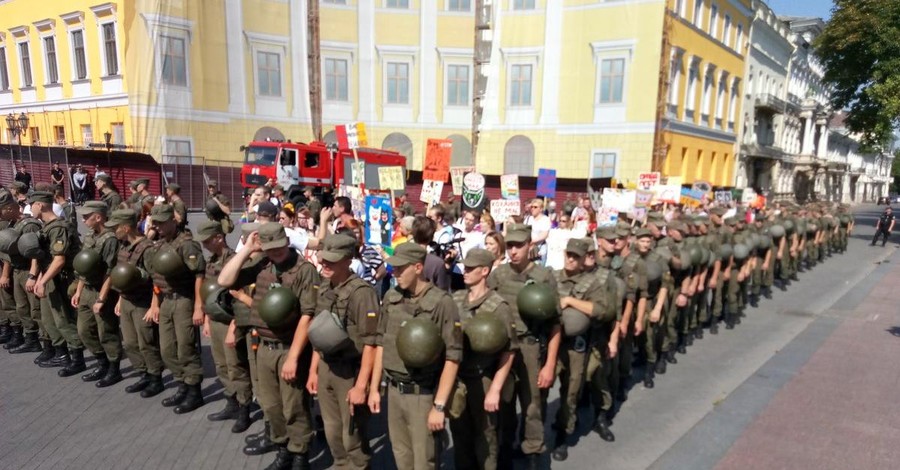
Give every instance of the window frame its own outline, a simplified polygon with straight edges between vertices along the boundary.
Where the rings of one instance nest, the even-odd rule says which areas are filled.
[[[508,107],[521,109],[534,108],[534,93],[536,64],[528,61],[513,61],[508,64],[507,71],[507,97],[506,101]],[[513,73],[514,69],[527,66],[530,73],[528,81],[529,87],[529,91],[527,103],[523,103],[521,99],[522,95],[521,89],[518,91],[519,98],[518,102],[513,102],[513,81],[514,83]],[[525,82],[523,80],[519,80],[520,84]]]
[[[471,0],[445,0],[444,11],[449,12],[457,13],[461,13],[472,12],[474,7],[474,2]],[[462,1],[468,2],[468,7],[464,9],[459,7],[457,3],[457,8],[452,8],[451,5],[455,2],[464,2]]]
[[[34,88],[33,73],[33,64],[31,60],[30,46],[30,42],[27,40],[17,41],[16,43],[19,61],[20,89],[30,89]],[[23,57],[23,48],[27,54]],[[28,63],[27,68],[25,65],[26,58]]]
[[[90,147],[93,142],[94,144],[93,128],[91,124],[80,124],[79,127],[80,135],[82,139],[82,145],[85,147]],[[86,134],[85,130],[89,131]],[[90,137],[89,142],[87,137]]]
[[[54,86],[60,84],[58,53],[56,38],[54,34],[49,34],[40,36],[43,55],[45,86]],[[53,47],[51,52],[48,47],[48,42],[51,42]],[[53,56],[51,61],[50,53]]]
[[[608,149],[596,148],[591,150],[590,157],[588,161],[589,166],[588,171],[589,178],[615,178],[618,173],[620,160],[620,151],[616,149]],[[608,157],[612,157],[613,161],[612,165],[602,164],[598,166],[595,159],[599,156],[604,157],[604,163],[607,156]],[[605,172],[601,169],[611,169],[613,173],[609,176],[604,176]],[[602,170],[599,176],[595,176],[594,170],[598,168]]]
[[[411,9],[409,0],[384,0],[383,7],[385,8],[399,10],[407,10]],[[403,2],[405,2],[405,5],[402,5]]]
[[[69,30],[68,33],[71,62],[72,81],[90,80],[89,58],[88,58],[85,33],[85,28],[81,26]],[[76,44],[75,37],[76,33],[80,34],[81,42],[81,47],[80,45],[82,63],[84,70],[84,76],[79,78],[78,61],[78,48]]]
[[[64,125],[53,125],[53,141],[56,146],[63,146],[67,145],[66,133]],[[62,133],[62,139],[60,139],[60,130]]]
[[[0,45],[0,93],[11,91],[11,82],[9,78],[9,71],[7,55],[8,44],[5,42]]]
[[[529,11],[533,11],[537,10],[537,0],[509,0],[509,11],[516,12]],[[529,4],[525,4],[526,2],[530,2]],[[520,4],[522,6],[516,6]]]
[[[730,14],[725,13],[723,20],[723,33],[722,42],[730,48],[733,48],[733,44],[731,39],[732,19]]]
[[[412,65],[411,61],[392,59],[385,59],[383,67],[383,80],[384,88],[383,101],[386,106],[411,106],[411,85]],[[405,85],[406,91],[405,101],[399,99],[400,90],[399,83],[392,84],[396,89],[398,96],[394,97],[396,101],[391,101],[390,96],[390,92],[392,87],[391,80],[405,80]],[[405,67],[406,74],[405,78],[401,77],[391,77],[390,72],[392,66],[396,67],[401,66]]]
[[[625,88],[627,73],[627,57],[623,56],[614,56],[610,57],[600,57],[599,73],[597,82],[598,84],[598,89],[594,95],[597,97],[596,106],[613,105],[623,105],[625,101]],[[618,100],[611,99],[605,100],[603,94],[603,82],[604,78],[603,67],[605,63],[610,63],[613,62],[621,62],[621,73],[616,76],[612,70],[612,64],[610,68],[609,78],[618,77],[620,84],[619,95]],[[609,94],[613,95],[613,83],[611,82],[608,88]]]
[[[166,87],[182,88],[183,89],[188,88],[189,81],[188,44],[183,37],[162,33],[159,36],[158,43],[160,48],[158,53],[159,55],[160,70],[159,72],[160,84]],[[170,44],[175,41],[181,41],[182,53],[180,58],[183,63],[183,83],[179,81],[179,77],[174,74],[176,69],[173,64],[168,68],[173,71],[171,81],[167,75],[166,70],[167,58],[175,58],[179,57],[170,53]],[[175,63],[170,59],[170,63]]]
[[[100,41],[100,53],[102,69],[104,73],[102,77],[117,77],[121,76],[121,61],[119,55],[119,36],[117,28],[117,21],[114,17],[113,19],[98,21],[98,30]],[[109,38],[106,36],[107,26],[113,34],[113,45],[115,49],[114,53],[112,57],[115,61],[116,68],[115,73],[111,73],[109,61],[110,57],[109,53]]]
[[[263,49],[256,49],[254,56],[255,60],[256,88],[256,93],[260,96],[265,96],[271,98],[280,98],[284,97],[284,83],[283,60],[282,55],[277,52]],[[263,91],[263,81],[261,76],[262,66],[261,56],[266,56],[266,65],[270,65],[271,59],[274,58],[278,66],[274,69],[266,68],[266,73],[268,80],[266,80],[267,85],[267,89]],[[273,83],[272,84],[273,71],[277,76],[277,93],[271,90]]]
[[[190,157],[191,162],[195,164],[194,159],[196,156],[194,154],[195,143],[193,137],[189,136],[167,135],[163,135],[161,138],[161,143],[162,145],[160,154],[164,164],[169,164],[173,163],[182,164],[185,162],[178,159],[181,158]],[[177,145],[181,143],[187,144],[188,148],[188,155],[175,154],[169,153],[167,150],[170,144]],[[167,158],[169,157],[176,157],[173,159]]]
[[[718,40],[718,24],[719,8],[717,4],[711,3],[709,10],[709,24],[708,31],[709,35]]]
[[[694,121],[696,116],[697,107],[696,103],[698,82],[702,82],[700,72],[700,66],[702,59],[697,56],[692,56],[687,63],[687,78],[688,80],[685,92],[684,120]]]
[[[473,101],[472,97],[473,73],[473,68],[472,64],[459,62],[449,62],[444,64],[444,104],[446,107],[461,108],[471,107]],[[466,68],[465,90],[466,92],[463,102],[450,102],[450,85],[452,80],[458,84],[463,80],[455,79],[451,79],[449,72],[451,68]],[[459,94],[457,91],[456,98],[459,98]]]
[[[323,86],[324,90],[323,97],[324,101],[336,103],[350,104],[351,88],[350,82],[351,78],[351,59],[346,57],[330,56],[323,55],[323,71],[322,75],[323,79]],[[344,79],[346,96],[342,97],[328,97],[328,78],[327,67],[328,61],[339,61],[344,62],[346,69],[344,76],[343,74]],[[338,88],[336,83],[335,90]],[[337,77],[336,73],[334,76]]]
[[[703,20],[704,16],[703,12],[705,7],[704,4],[704,0],[695,0],[693,12],[692,24],[699,29],[703,30]]]

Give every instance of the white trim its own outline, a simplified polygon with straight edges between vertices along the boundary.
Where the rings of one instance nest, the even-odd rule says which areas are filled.
[[[191,70],[191,48],[193,21],[169,16],[141,13],[151,40],[153,58],[154,62],[154,74],[155,86],[158,92],[156,101],[162,106],[169,106],[169,102],[176,106],[189,107],[193,105]],[[182,40],[184,44],[185,76],[185,85],[166,84],[163,80],[163,36]]]
[[[320,8],[332,9],[339,10],[356,10],[356,6],[347,4],[345,0],[345,3],[341,4],[337,4],[324,1],[320,1]],[[309,0],[312,1],[317,1],[315,0]]]
[[[13,103],[7,106],[0,105],[0,113],[5,114],[14,110],[18,110],[27,114],[58,111],[77,110],[126,106],[129,104],[127,94],[123,93],[116,95],[94,96],[64,99],[51,101],[47,100],[29,105],[20,103]]]
[[[40,39],[44,72],[44,84],[45,88],[56,86],[61,84],[63,81],[59,64],[59,51],[58,42],[56,36],[52,32],[49,34],[41,35]],[[50,82],[49,69],[51,64],[47,56],[46,40],[52,37],[54,45],[55,62],[57,78],[56,82]],[[47,99],[61,99],[61,90],[56,90],[56,92],[52,92],[47,88]]]
[[[320,41],[320,48],[322,52],[327,51],[331,51],[348,54],[351,62],[354,60],[354,56],[357,51],[357,44],[355,43],[335,41]]]
[[[257,43],[269,46],[280,47],[286,50],[290,41],[289,37],[285,36],[260,33],[244,31],[244,35],[248,43],[248,44]]]
[[[306,56],[307,28],[291,28],[289,56],[291,61],[289,80],[292,86],[292,95],[288,103],[292,106],[290,113],[295,119],[307,119],[311,110],[310,104],[308,72],[308,60]],[[308,5],[306,0],[289,0],[290,24],[303,24],[307,17]],[[234,53],[238,59],[236,63],[243,69],[243,50]],[[240,22],[237,26],[237,31],[241,30]],[[239,84],[243,91],[244,81]],[[242,2],[237,2],[239,9]]]
[[[508,63],[512,60],[526,58],[533,58],[534,64],[537,65],[540,61],[543,54],[543,46],[536,46],[534,47],[515,47],[511,48],[505,47],[500,47],[500,52],[503,56],[504,62]]]
[[[67,27],[78,25],[83,23],[84,19],[84,11],[74,11],[68,13],[60,14],[59,17],[66,23]]]
[[[259,35],[245,32],[250,50],[253,78],[253,89],[255,104],[254,113],[258,115],[271,116],[288,116],[286,81],[284,77],[289,77],[290,73],[286,69],[286,58],[288,50],[289,38],[280,36],[266,35]],[[259,53],[270,53],[278,56],[279,68],[280,95],[261,95],[260,90],[260,85],[258,57]]]
[[[375,68],[376,62],[374,49],[376,44],[375,33],[375,24],[376,18],[374,1],[359,2],[357,16],[357,41],[359,57],[357,74],[359,78],[358,85],[358,101],[357,120],[364,122],[371,122],[377,120],[375,100],[376,100],[375,85],[376,79]],[[306,51],[306,43],[304,42],[301,48],[302,51]],[[352,121],[352,107],[351,105],[350,116]],[[348,98],[350,92],[348,87]]]
[[[29,33],[29,27],[26,25],[16,27],[8,29],[10,33],[13,37],[15,41],[20,42],[26,41]]]
[[[437,95],[438,72],[440,68],[436,49],[438,44],[438,2],[434,0],[419,2],[419,33],[421,50],[420,57],[418,78],[415,89],[418,100],[418,120],[425,123],[437,123],[437,109],[439,105]],[[415,120],[411,110],[409,120]],[[410,99],[413,103],[412,91]],[[385,112],[382,119],[388,114]],[[410,88],[413,89],[411,80]]]
[[[469,8],[466,10],[460,10],[458,9],[450,10],[450,0],[444,0],[443,7],[440,11],[440,13],[444,13],[466,15],[471,14],[474,10],[475,4],[475,0],[469,0]]]
[[[604,52],[615,51],[628,51],[630,57],[632,55],[637,44],[637,39],[624,39],[620,40],[600,41],[591,42],[590,45],[593,57],[596,63],[598,55]]]
[[[541,97],[541,110],[540,123],[559,123],[559,110],[560,78],[562,66],[563,18],[563,2],[555,2],[549,1],[546,5],[544,36],[544,47],[547,52],[542,68]]]
[[[634,5],[651,4],[662,4],[666,3],[666,0],[628,0],[626,1],[607,1],[596,3],[582,5],[564,6],[563,9],[567,11],[581,11],[599,9],[629,7]],[[515,10],[516,13],[523,10]],[[554,0],[547,0],[548,2]]]
[[[74,97],[86,97],[90,95],[90,80],[91,82],[89,56],[87,49],[85,28],[83,24],[79,24],[71,27],[67,30],[67,40],[70,58],[70,75],[72,86],[72,93]],[[74,32],[81,32],[85,66],[85,78],[79,78],[77,72],[77,66],[75,58],[75,47],[73,37]]]
[[[455,48],[437,47],[436,50],[438,54],[440,60],[444,60],[454,58],[465,58],[472,59],[474,56],[474,48]]]
[[[247,112],[246,83],[246,77],[244,55],[241,38],[241,33],[243,29],[242,0],[225,0],[226,54],[228,77],[228,110],[232,112],[243,113]]]
[[[599,154],[613,154],[615,157],[615,161],[612,178],[617,178],[620,169],[622,149],[600,148],[591,148],[590,155],[588,161],[589,166],[587,172],[588,178],[594,178],[592,171],[594,167],[594,158]],[[603,177],[595,177],[598,178],[605,178]]]
[[[195,145],[194,138],[191,136],[165,135],[160,136],[161,142],[161,146],[159,154],[161,163],[166,164],[167,162],[163,161],[164,157],[168,156],[187,157],[191,157],[192,163],[195,151]],[[188,142],[190,147],[190,155],[185,156],[179,155],[169,155],[166,151],[167,145],[169,141],[173,141]]]
[[[32,23],[38,31],[39,35],[42,34],[47,35],[52,34],[55,28],[55,20],[51,18],[40,20]]]
[[[594,90],[593,99],[594,115],[593,119],[594,123],[614,122],[625,122],[629,88],[630,71],[637,40],[632,39],[620,40],[590,42],[595,67],[594,80]],[[622,95],[620,102],[601,103],[600,99],[602,79],[602,63],[607,60],[623,60]]]
[[[116,3],[109,2],[106,3],[90,7],[91,11],[93,12],[96,17],[104,16],[108,15],[115,16],[117,11],[117,7]]]

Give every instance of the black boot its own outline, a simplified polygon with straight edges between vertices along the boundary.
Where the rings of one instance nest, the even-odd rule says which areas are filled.
[[[243,433],[249,428],[252,423],[250,416],[250,408],[249,403],[244,405],[239,405],[236,414],[236,421],[231,430],[232,433]]]
[[[136,393],[145,390],[150,383],[151,377],[146,371],[141,377],[138,382],[130,385],[125,388],[126,393]]]
[[[142,398],[148,398],[153,397],[163,392],[164,388],[162,379],[161,375],[154,375],[148,374],[149,378],[149,382],[144,389],[140,393]]]
[[[39,367],[45,368],[56,367],[64,367],[68,365],[69,361],[69,353],[67,347],[65,345],[61,346],[54,347],[55,352],[53,356],[49,359],[38,363]]]
[[[764,298],[771,300],[772,298],[772,292],[771,287],[767,287],[763,290],[763,294]]]
[[[245,444],[253,444],[260,440],[264,439],[268,436],[269,430],[269,422],[264,420],[264,428],[260,431],[256,433],[249,435],[245,437]]]
[[[676,351],[674,350],[669,350],[671,351],[667,351],[666,360],[669,364],[677,364],[677,359],[675,355]]]
[[[650,389],[654,388],[655,385],[654,380],[654,369],[649,363],[644,374],[643,384],[645,388]]]
[[[709,333],[712,335],[717,335],[718,333],[718,320],[714,318],[711,322],[709,329]]]
[[[615,437],[609,427],[609,423],[602,411],[597,417],[593,430],[595,432],[605,441],[610,442],[615,442]]]
[[[655,367],[655,373],[661,375],[666,373],[667,369],[667,362],[665,359],[664,354],[666,353],[662,353],[663,355],[657,361]]]
[[[189,385],[186,397],[182,402],[175,407],[174,412],[177,414],[185,414],[194,411],[205,404],[202,394],[202,388],[200,383],[197,384]]]
[[[223,421],[237,418],[238,404],[237,399],[233,396],[226,397],[226,404],[224,409],[216,413],[211,414],[206,417],[210,421]]]
[[[34,364],[39,364],[50,359],[54,356],[54,349],[51,342],[48,340],[42,340],[41,342],[42,350],[41,354],[37,356],[34,360]]]
[[[10,340],[13,335],[13,327],[9,325],[2,325],[0,328],[0,344],[5,344]]]
[[[682,339],[682,347],[688,347],[693,345],[694,336],[693,331],[690,330],[683,334]],[[683,353],[679,348],[679,353],[685,354]]]
[[[176,406],[185,400],[188,390],[188,386],[182,382],[177,382],[177,389],[175,394],[163,400],[162,400],[161,404],[165,407],[172,407]]]
[[[703,339],[703,331],[702,326],[698,327],[694,330],[694,338],[698,340]]]
[[[12,327],[11,335],[7,341],[2,347],[12,353],[14,352],[14,350],[24,344],[25,340],[22,331],[21,327]]]
[[[90,373],[82,375],[81,379],[86,382],[91,382],[98,381],[106,375],[110,367],[110,363],[107,357],[104,353],[96,354],[96,365]]]
[[[108,370],[105,376],[98,381],[95,386],[99,388],[105,388],[120,382],[123,378],[120,371],[120,363],[119,359],[114,361],[110,361]]]
[[[243,448],[243,453],[247,455],[261,455],[278,450],[279,446],[272,442],[269,437],[267,432],[263,437],[251,443],[249,443]],[[268,427],[265,429],[268,431]]]
[[[526,460],[526,470],[539,470],[541,462],[541,454],[528,454],[525,456]]]
[[[310,470],[310,466],[308,453],[292,453],[293,458],[290,470]]]
[[[277,454],[273,462],[264,469],[266,470],[290,470],[293,463],[294,454],[290,453],[284,445],[277,446]]]
[[[29,333],[23,337],[23,341],[17,346],[9,351],[10,353],[15,354],[39,352],[42,352],[43,349],[38,339],[37,333]],[[7,345],[12,345],[17,338],[13,337]]]
[[[551,458],[555,461],[565,461],[568,457],[568,447],[566,443],[567,435],[563,431],[557,430],[556,434],[554,450],[551,453]]]
[[[750,306],[754,308],[758,308],[758,300],[759,298],[758,294],[751,294],[749,302]]]
[[[70,360],[68,365],[58,372],[59,377],[68,377],[84,372],[87,368],[84,359],[84,353],[83,349],[70,349],[69,354]]]

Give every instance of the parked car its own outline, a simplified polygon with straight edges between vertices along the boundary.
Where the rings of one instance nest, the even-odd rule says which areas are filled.
[[[882,196],[884,197],[879,197],[877,203],[879,205],[890,205],[891,203],[891,199],[886,196]]]

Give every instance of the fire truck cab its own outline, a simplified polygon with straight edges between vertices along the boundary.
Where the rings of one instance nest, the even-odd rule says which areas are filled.
[[[241,170],[241,183],[245,195],[255,188],[266,184],[270,178],[284,187],[288,198],[292,199],[298,196],[304,186],[312,186],[318,194],[325,187],[334,187],[351,184],[352,164],[354,157],[351,150],[338,150],[336,145],[317,141],[306,144],[280,141],[254,141],[241,149],[245,154],[244,163]],[[378,168],[386,166],[399,166],[406,170],[406,157],[394,151],[368,148],[358,148],[357,153],[358,160],[365,162],[365,188],[370,189],[380,189],[379,184]]]

